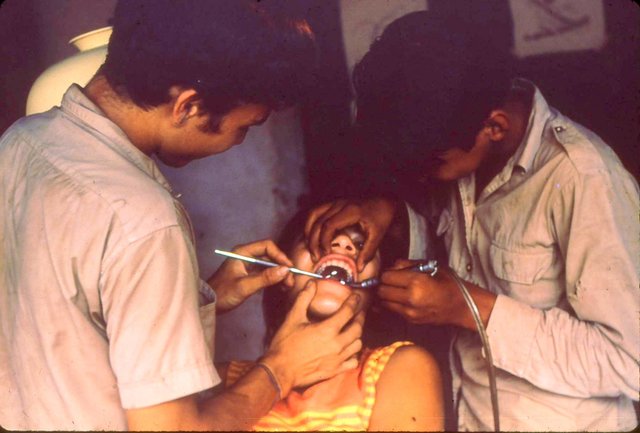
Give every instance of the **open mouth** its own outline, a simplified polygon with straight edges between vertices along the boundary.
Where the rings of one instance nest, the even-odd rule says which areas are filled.
[[[346,283],[352,282],[356,281],[357,276],[355,262],[349,257],[339,254],[329,254],[321,259],[316,266],[314,272],[320,274],[325,278],[332,279]]]

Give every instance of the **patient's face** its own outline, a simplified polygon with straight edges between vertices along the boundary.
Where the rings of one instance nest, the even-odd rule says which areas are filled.
[[[328,317],[335,313],[351,293],[359,293],[367,304],[371,298],[370,289],[358,289],[339,283],[340,279],[358,282],[373,277],[378,276],[380,268],[380,259],[378,253],[366,266],[362,272],[358,274],[355,261],[361,250],[363,238],[361,234],[354,230],[347,229],[339,234],[332,240],[330,252],[317,261],[313,261],[310,253],[303,240],[297,243],[290,255],[295,267],[307,271],[324,275],[334,275],[330,278],[317,280],[317,291],[309,307],[308,314],[310,319],[319,319]],[[290,293],[292,300],[312,277],[301,275],[295,275],[295,284]]]

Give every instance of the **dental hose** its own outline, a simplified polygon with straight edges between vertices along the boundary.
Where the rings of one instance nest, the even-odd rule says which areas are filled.
[[[447,268],[444,268],[447,272],[454,280],[459,288],[468,307],[472,315],[481,339],[485,354],[485,359],[487,366],[493,416],[494,424],[494,431],[500,432],[499,417],[499,410],[497,394],[496,377],[489,341],[477,307],[463,281],[454,272]],[[435,276],[439,269],[438,264],[436,260],[428,260],[430,261],[418,264],[408,269]],[[380,284],[378,279],[373,278],[359,283],[359,287],[366,288],[372,287]]]
[[[499,408],[498,404],[496,380],[495,368],[493,364],[493,360],[488,338],[485,328],[480,317],[479,311],[468,290],[461,279],[453,271],[446,269],[449,275],[452,276],[463,295],[465,301],[471,312],[477,328],[480,335],[485,353],[485,359],[487,365],[494,425],[494,431],[500,432],[499,417]]]

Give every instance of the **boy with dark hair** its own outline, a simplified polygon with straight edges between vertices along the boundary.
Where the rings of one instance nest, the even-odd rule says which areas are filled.
[[[207,282],[200,280],[191,228],[187,215],[151,157],[177,167],[241,143],[249,127],[265,122],[271,110],[296,102],[307,86],[315,54],[312,35],[306,22],[254,1],[151,1],[129,0],[118,3],[107,62],[85,88],[70,86],[58,108],[17,121],[0,140],[0,360],[0,424],[8,429],[79,430],[237,430],[247,429],[293,387],[330,377],[353,366],[362,326],[357,296],[349,297],[335,316],[320,323],[309,323],[303,314],[316,288],[312,283],[301,292],[289,316],[259,364],[232,387],[215,395],[198,395],[220,383],[212,358],[215,312],[232,309],[258,290],[281,281],[292,283],[287,256],[268,239],[236,248],[240,254],[271,259],[283,266],[254,273],[241,262],[225,262]]]
[[[486,329],[495,364],[500,427],[510,431],[630,431],[638,425],[633,405],[640,393],[640,295],[640,235],[638,219],[640,208],[638,184],[600,137],[551,108],[533,83],[520,79],[513,80],[505,93],[499,88],[510,82],[494,71],[483,72],[475,61],[482,53],[469,52],[464,43],[424,13],[403,17],[389,27],[355,71],[362,127],[377,129],[375,113],[399,120],[389,125],[391,141],[374,142],[385,148],[400,147],[399,156],[387,159],[396,179],[409,178],[414,192],[422,181],[434,194],[427,197],[426,215],[436,236],[444,243],[447,264],[465,283]],[[474,319],[453,276],[445,269],[432,276],[404,269],[411,263],[400,260],[394,269],[383,273],[378,293],[383,305],[416,324],[454,325],[458,329],[451,356],[459,430],[492,430],[494,424],[485,356]],[[372,256],[382,236],[404,212],[398,202],[387,197],[352,201],[342,200],[316,208],[307,223],[306,231],[311,250],[316,256],[327,250],[335,232],[357,223],[368,236],[358,263],[360,269]],[[424,231],[414,230],[412,240],[423,239],[428,256],[436,254]],[[381,81],[412,89],[406,93],[395,93],[377,85]],[[418,217],[410,210],[408,220],[412,228],[419,228]],[[440,204],[433,201],[435,194],[444,192]],[[375,107],[360,106],[366,100]]]

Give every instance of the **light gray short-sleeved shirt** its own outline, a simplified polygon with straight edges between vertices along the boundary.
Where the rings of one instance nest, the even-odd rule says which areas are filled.
[[[220,382],[211,358],[215,303],[199,309],[198,292],[201,287],[188,217],[154,162],[132,145],[122,132],[74,85],[66,93],[60,108],[20,120],[3,135],[0,144],[0,359],[0,425],[10,429],[126,429],[124,409],[143,407],[165,402],[210,388]]]

